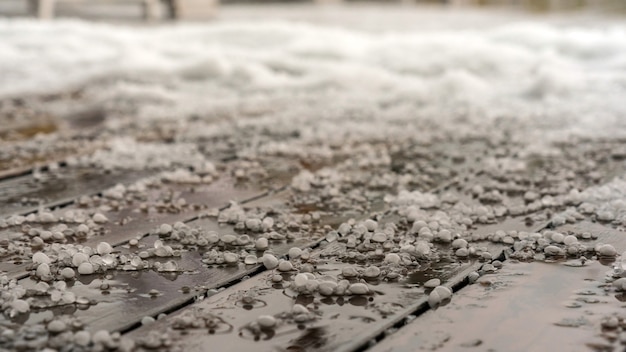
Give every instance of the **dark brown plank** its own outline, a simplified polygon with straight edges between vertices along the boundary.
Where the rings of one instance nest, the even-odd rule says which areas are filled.
[[[140,340],[150,331],[160,334],[166,334],[173,339],[173,350],[201,351],[207,343],[214,344],[224,351],[291,349],[326,351],[350,351],[366,345],[369,341],[415,312],[426,309],[427,298],[422,289],[398,283],[372,283],[371,286],[377,293],[370,296],[352,296],[323,298],[319,296],[293,295],[289,289],[276,289],[270,285],[272,272],[265,272],[180,311],[148,327],[144,327],[132,332],[127,336]],[[301,329],[288,318],[274,331],[261,334],[259,342],[244,328],[261,315],[288,316],[292,306],[296,303],[304,304],[313,312],[315,317],[312,321],[302,324],[305,327]],[[202,329],[186,331],[184,337],[181,330],[173,329],[171,324],[178,318],[188,316],[201,319],[214,315],[235,329],[231,333],[225,334],[208,334]],[[468,273],[478,269],[481,264],[477,262],[466,262],[452,269],[446,268],[439,276],[446,285],[453,286],[460,284]],[[252,294],[262,304],[248,312],[242,311],[240,297],[247,293]],[[317,264],[317,271],[329,275],[337,275],[345,264],[333,263]]]
[[[125,293],[121,299],[117,299],[112,302],[115,307],[109,307],[110,304],[97,304],[95,311],[85,311],[83,320],[93,332],[102,329],[113,331],[125,331],[136,325],[145,316],[156,316],[161,313],[174,310],[191,302],[196,297],[204,295],[208,290],[223,287],[246,276],[256,274],[262,269],[262,265],[246,265],[242,263],[232,266],[220,265],[208,266],[202,263],[202,253],[198,250],[188,250],[183,252],[180,259],[174,258],[182,272],[174,275],[170,273],[161,274],[151,271],[139,272],[140,280],[132,273],[127,273],[120,271],[113,273],[112,281],[138,290]],[[200,228],[205,231],[216,231],[221,235],[230,234],[239,235],[231,225],[219,224],[214,218],[202,218],[188,222],[189,227]],[[292,241],[272,243],[271,248],[275,255],[284,256],[290,248],[295,246],[304,248],[312,245],[312,239],[308,237],[301,237]],[[266,202],[275,208],[280,201],[284,202],[284,193],[259,198],[249,203],[244,201],[243,204],[253,204],[260,207]],[[151,247],[158,236],[152,235],[142,239],[141,243]],[[158,297],[151,299],[146,299],[146,292],[154,288],[161,293]],[[248,250],[249,253],[262,256],[263,252]],[[182,292],[182,287],[187,287],[191,289],[188,293]],[[254,242],[259,235],[249,234]],[[100,311],[107,312],[99,315]],[[144,302],[138,305],[137,301]],[[236,248],[231,249],[236,252]]]
[[[509,262],[495,274],[485,275],[480,281],[492,283],[487,286],[476,284],[465,288],[455,295],[451,303],[434,311],[430,311],[380,342],[370,350],[374,352],[430,350],[437,351],[464,350],[473,347],[480,350],[511,351],[547,351],[551,350],[586,351],[591,348],[587,344],[594,341],[601,317],[609,315],[618,310],[621,304],[613,297],[606,297],[599,287],[608,268],[596,262],[584,268],[566,268],[558,264]],[[577,292],[591,292],[593,300],[599,298],[599,304],[581,304],[582,308],[566,308],[567,303],[577,304],[588,297]],[[584,325],[576,328],[559,325],[579,322]],[[585,309],[593,310],[593,314],[584,314]]]
[[[227,206],[229,201],[243,202],[249,199],[255,199],[266,191],[258,189],[235,187],[231,179],[225,178],[216,181],[210,185],[193,188],[176,186],[168,187],[152,195],[153,199],[159,199],[165,194],[177,193],[179,197],[187,200],[187,204],[197,204],[201,207],[190,207],[178,212],[166,212],[148,213],[135,211],[136,207],[130,207],[117,211],[102,212],[110,220],[101,226],[102,235],[89,238],[81,244],[95,246],[100,242],[107,242],[114,246],[125,243],[131,239],[144,235],[162,223],[173,223],[177,221],[188,221],[193,220],[209,208]],[[6,271],[10,278],[19,278],[24,277],[28,274],[26,270],[30,262],[30,258],[20,258],[16,265],[15,260],[4,260],[0,265],[0,271]],[[10,229],[0,232],[0,238],[8,238],[13,230]],[[72,207],[68,207],[54,212],[61,216]],[[171,191],[179,187],[178,193]]]
[[[89,169],[63,168],[62,172],[49,173],[45,172],[41,174],[43,176],[37,178],[30,174],[8,179],[0,182],[0,216],[4,217],[15,214],[23,214],[36,211],[40,208],[52,208],[70,203],[80,196],[96,194],[119,183],[128,184],[153,173],[149,171],[121,171],[110,173],[104,173],[99,170]]]
[[[193,250],[189,251],[183,250],[181,258],[152,259],[163,262],[173,259],[177,262],[180,272],[158,272],[150,270],[130,271],[111,271],[104,275],[84,275],[79,277],[80,283],[69,288],[79,297],[87,297],[93,304],[87,309],[74,311],[73,315],[80,318],[92,331],[103,329],[111,331],[124,331],[136,325],[144,316],[155,316],[160,313],[169,311],[193,301],[194,297],[205,294],[207,290],[221,287],[245,276],[258,272],[260,265],[246,265],[242,264],[231,266],[220,265],[208,267],[201,262],[201,252]],[[189,222],[189,226],[201,228],[206,231],[216,231],[222,234],[235,234],[232,226],[218,224],[214,219],[202,218]],[[293,241],[274,243],[272,249],[276,255],[283,255],[293,246],[305,247],[311,244],[311,237],[302,237]],[[284,206],[285,192],[257,199],[251,202],[255,207],[263,205],[264,201],[275,210],[278,204]],[[47,314],[33,314],[23,322],[31,325],[40,322],[48,316]],[[152,235],[140,240],[139,246],[152,247],[158,236]],[[28,278],[20,281],[21,285],[27,288],[33,288],[37,282]],[[136,248],[131,249],[127,246],[117,246],[116,251],[123,253],[134,253]],[[111,288],[104,294],[98,289],[102,283],[107,283]],[[158,296],[150,297],[147,292],[153,289],[160,291]],[[182,287],[189,287],[189,291],[182,291]]]
[[[592,261],[581,267],[570,267],[567,260],[547,263],[507,261],[502,269],[495,273],[483,276],[477,284],[466,287],[455,296],[450,305],[428,312],[372,348],[373,352],[429,350],[461,350],[473,347],[483,350],[508,351],[539,351],[562,350],[574,351],[603,350],[615,350],[618,346],[609,334],[604,335],[600,327],[604,318],[612,315],[621,309],[623,298],[606,288],[606,274],[612,270],[612,260]],[[578,225],[567,225],[557,230],[578,232],[591,231],[598,236],[598,240],[582,242],[589,246],[599,243],[611,243],[620,252],[626,250],[626,237],[623,233],[596,223],[584,222]]]

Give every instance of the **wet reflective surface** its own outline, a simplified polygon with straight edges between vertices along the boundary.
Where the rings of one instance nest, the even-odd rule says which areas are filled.
[[[572,351],[607,350],[618,348],[600,326],[603,317],[620,312],[622,304],[617,298],[605,291],[604,277],[612,268],[596,261],[579,268],[566,267],[561,263],[524,263],[509,261],[497,273],[485,275],[476,283],[465,288],[455,295],[449,305],[427,313],[374,347],[371,351],[462,350],[527,351],[566,350]]]

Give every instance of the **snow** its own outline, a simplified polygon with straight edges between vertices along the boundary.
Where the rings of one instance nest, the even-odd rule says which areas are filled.
[[[479,24],[454,25],[455,17],[439,14],[442,23],[435,27],[436,16],[423,26],[393,26],[391,19],[384,19],[386,30],[380,31],[341,27],[335,24],[282,20],[231,21],[138,27],[69,20],[42,22],[23,19],[0,19],[0,97],[85,87],[91,100],[103,103],[146,123],[167,121],[176,118],[182,124],[191,123],[180,118],[200,114],[214,120],[219,113],[242,115],[261,112],[261,121],[278,125],[286,121],[305,125],[313,116],[320,127],[303,132],[302,140],[315,141],[329,138],[328,124],[336,125],[334,138],[369,137],[416,133],[420,123],[464,117],[487,126],[497,119],[510,119],[515,123],[553,129],[558,137],[564,131],[578,133],[614,134],[617,126],[624,126],[626,82],[626,28],[620,24],[565,25],[516,16],[512,21],[492,20],[492,25]],[[188,139],[219,133],[220,124],[202,129],[189,128]],[[111,146],[121,145],[127,151],[132,141],[118,140]],[[123,154],[119,160],[130,165],[137,161]],[[376,123],[361,124],[355,117]]]
[[[579,193],[576,197],[585,203],[585,205],[594,205],[594,211],[600,220],[606,221],[610,221],[614,220],[619,223],[626,224],[626,176],[622,175],[606,183],[598,186],[592,186]],[[610,213],[610,216],[605,215]]]
[[[206,162],[197,150],[197,146],[183,143],[168,145],[156,143],[138,142],[131,138],[125,137],[117,137],[107,140],[106,149],[100,149],[89,155],[79,158],[78,163],[89,166],[92,165],[97,165],[104,169],[110,169],[119,168],[139,170],[147,168],[171,168],[177,166],[196,166],[201,165]]]

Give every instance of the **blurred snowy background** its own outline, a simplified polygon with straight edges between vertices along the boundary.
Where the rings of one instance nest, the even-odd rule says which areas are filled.
[[[622,133],[626,118],[626,27],[621,16],[594,9],[541,13],[524,12],[518,7],[465,7],[406,4],[351,4],[327,6],[303,4],[223,5],[213,20],[190,22],[157,22],[127,21],[108,14],[106,20],[92,21],[106,11],[89,8],[97,4],[65,4],[57,9],[58,20],[46,21],[20,17],[0,17],[0,98],[80,90],[82,98],[77,102],[39,107],[60,115],[80,106],[96,106],[107,111],[107,125],[112,128],[128,117],[148,123],[206,121],[253,116],[270,124],[311,125],[307,133],[323,136],[337,131],[335,124],[349,120],[355,123],[341,133],[355,133],[378,138],[418,133],[421,124],[438,123],[444,128],[459,128],[451,122],[463,119],[470,130],[479,126],[489,128],[491,121],[508,119],[521,129],[542,130],[537,142],[570,133],[602,135]],[[2,2],[3,6],[19,13],[17,2]],[[127,7],[109,4],[110,8],[125,14]],[[208,129],[190,130],[185,133],[217,133]]]

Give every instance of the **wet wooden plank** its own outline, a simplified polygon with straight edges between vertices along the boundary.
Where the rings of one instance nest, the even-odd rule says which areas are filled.
[[[78,130],[70,131],[66,129],[62,131],[57,130],[61,126],[43,126],[51,129],[45,133],[58,133],[48,137],[37,139],[37,135],[40,131],[41,126],[34,126],[30,129],[26,129],[26,133],[22,140],[6,140],[0,136],[0,180],[27,174],[37,169],[46,169],[51,165],[61,165],[70,157],[75,158],[89,154],[103,147],[104,142],[96,138],[94,133],[89,130]]]
[[[135,327],[145,316],[156,316],[161,313],[168,312],[191,302],[197,297],[203,295],[208,289],[222,287],[245,276],[256,273],[260,266],[242,264],[231,266],[220,265],[208,267],[201,262],[201,251],[183,251],[181,258],[155,258],[149,260],[164,262],[168,260],[175,259],[181,271],[175,272],[159,272],[151,270],[127,271],[109,271],[105,274],[83,275],[79,276],[76,282],[70,281],[68,287],[78,297],[85,297],[90,301],[90,305],[75,305],[55,307],[47,307],[51,303],[46,299],[41,299],[42,309],[33,309],[29,314],[19,317],[21,324],[31,325],[46,321],[57,315],[71,314],[81,320],[91,332],[103,329],[111,331],[123,331]],[[232,225],[219,225],[216,220],[209,218],[200,218],[189,222],[190,226],[199,227],[206,231],[214,230],[222,234],[234,233]],[[275,210],[279,204],[284,204],[285,192],[265,197],[252,197],[251,205],[258,207],[267,199],[270,206]],[[310,243],[311,238],[301,238],[293,241],[279,243],[272,246],[275,253],[285,253],[293,246],[305,246]],[[151,247],[158,236],[152,235],[140,239],[140,245]],[[18,283],[26,288],[34,288],[38,281],[25,278]],[[124,253],[136,253],[137,248],[130,249],[127,245],[119,245],[113,250]],[[160,294],[152,296],[149,291],[157,288]],[[102,283],[108,286],[106,290],[102,290]],[[33,302],[33,307],[37,307],[37,303]]]
[[[148,316],[155,317],[159,314],[173,311],[190,303],[197,297],[202,297],[208,290],[222,288],[245,277],[254,275],[263,269],[261,265],[250,265],[240,264],[233,266],[219,266],[207,267],[201,263],[201,255],[197,252],[186,252],[178,262],[180,266],[189,272],[179,275],[173,280],[173,276],[161,275],[153,271],[144,272],[139,275],[144,277],[143,284],[137,282],[137,278],[130,278],[128,274],[121,272],[115,274],[112,281],[126,284],[137,291],[125,294],[114,301],[112,305],[98,303],[95,310],[86,312],[82,321],[93,331],[104,329],[110,331],[125,331],[135,327],[139,324],[142,318]],[[285,255],[291,246],[305,247],[311,244],[310,240],[301,238],[287,245],[273,246],[274,253],[278,255]],[[146,294],[153,289],[159,290],[159,295],[153,299]],[[190,293],[185,293],[183,287],[191,288]]]
[[[577,237],[585,233],[591,234],[594,238],[590,240],[585,240],[583,243],[590,245],[598,243],[613,244],[619,253],[626,250],[626,232],[621,228],[615,228],[608,224],[586,219],[574,224],[567,224],[559,226],[554,230],[564,233],[578,235]]]
[[[261,266],[240,264],[232,266],[220,266],[208,267],[202,263],[200,252],[183,252],[182,258],[175,258],[182,272],[174,273],[149,270],[135,271],[111,271],[104,276],[98,275],[80,276],[81,284],[69,289],[76,294],[90,299],[93,305],[87,309],[74,311],[73,315],[80,318],[90,331],[97,331],[103,329],[110,331],[125,331],[140,324],[141,319],[147,316],[156,317],[159,313],[169,312],[194,301],[196,297],[203,296],[208,290],[223,287],[246,276],[257,273]],[[48,314],[34,315],[24,323],[33,324],[47,318]],[[26,287],[31,287],[36,283],[28,279],[20,283]],[[276,248],[275,253],[285,253],[289,248]],[[301,240],[292,244],[305,246],[308,242]],[[106,283],[109,287],[104,294],[100,287]],[[158,290],[158,295],[152,296],[148,293],[152,290]],[[147,238],[143,243],[154,241],[155,238]]]
[[[113,273],[112,281],[125,284],[130,288],[137,289],[124,295],[121,300],[116,298],[113,309],[107,304],[98,304],[95,311],[85,312],[83,320],[93,332],[102,329],[113,331],[125,331],[138,324],[143,317],[150,316],[156,317],[158,314],[172,311],[193,301],[195,297],[203,296],[208,290],[223,287],[244,277],[258,273],[262,268],[261,264],[247,265],[240,263],[236,265],[214,265],[208,266],[202,263],[202,250],[198,248],[183,251],[181,258],[174,258],[178,266],[183,271],[179,274],[148,272],[139,273],[150,278],[143,286],[132,274],[121,272]],[[205,231],[215,231],[221,235],[231,234],[236,235],[242,234],[235,231],[232,225],[220,224],[213,218],[201,218],[186,223],[193,228],[199,228]],[[303,248],[310,246],[318,240],[312,236],[301,236],[293,240],[271,243],[271,249],[276,256],[284,256],[290,248],[295,246]],[[284,207],[287,192],[260,197],[250,202],[241,202],[251,207],[268,206],[275,208],[279,206]],[[149,247],[159,238],[155,235],[151,235],[140,241]],[[146,292],[152,289],[156,289],[161,292],[158,297],[146,299]],[[264,252],[248,249],[248,253],[261,257]],[[260,234],[248,233],[253,243]],[[236,252],[243,248],[233,247],[231,251]],[[183,292],[183,287],[191,288],[189,292]],[[99,314],[98,311],[106,311],[106,314]],[[139,306],[136,301],[143,301]]]
[[[430,311],[374,346],[371,351],[375,352],[428,350],[443,351],[477,348],[481,350],[534,351],[565,350],[571,351],[612,350],[619,348],[613,336],[600,328],[603,319],[620,310],[624,297],[606,289],[606,274],[612,271],[612,259],[588,262],[582,267],[573,267],[564,265],[567,261],[525,263],[514,261],[506,261],[504,267],[495,273],[483,276],[477,284],[466,287],[455,295],[451,303],[434,311]],[[557,230],[562,231],[584,232],[590,231],[599,236],[597,240],[582,242],[589,246],[599,243],[610,243],[620,252],[626,250],[626,237],[624,233],[595,223],[584,222],[577,225],[566,225]]]
[[[361,347],[408,316],[426,308],[428,304],[423,289],[398,283],[370,282],[370,286],[375,293],[368,296],[351,296],[329,297],[294,294],[289,288],[272,287],[271,280],[272,272],[265,272],[184,309],[148,327],[143,327],[131,332],[128,336],[140,340],[150,331],[166,335],[174,341],[167,349],[194,351],[201,351],[206,344],[218,345],[222,351],[236,351],[256,349],[267,350],[282,350],[351,351]],[[209,334],[204,329],[176,330],[174,322],[183,317],[194,317],[198,319],[215,319],[232,328],[228,334]],[[438,275],[445,284],[453,287],[461,283],[469,272],[477,270],[482,263],[468,262],[452,268],[446,268]],[[246,328],[260,315],[270,315],[278,317],[280,325],[275,329],[256,333]],[[295,323],[290,313],[294,303],[305,305],[312,313],[310,321]],[[338,275],[345,263],[317,263],[316,272],[326,275]],[[245,314],[241,309],[241,297],[248,294],[260,303]]]
[[[454,296],[450,304],[433,311],[429,311],[415,321],[399,330],[371,348],[373,352],[397,352],[422,350],[443,351],[470,349],[504,351],[546,351],[551,350],[586,351],[590,349],[588,344],[597,332],[594,328],[602,314],[611,314],[621,306],[614,297],[606,297],[599,287],[608,268],[596,262],[584,268],[565,268],[561,265],[535,262],[529,263],[508,263],[497,273],[483,276],[480,281],[491,285],[475,284],[465,288]],[[567,303],[586,301],[588,297],[599,299],[598,304],[581,304],[580,308],[566,308]],[[594,316],[582,313],[586,309],[594,309]],[[575,325],[579,323],[584,326],[564,326],[570,322]],[[593,296],[586,296],[589,291]]]
[[[0,182],[0,216],[4,217],[15,214],[24,214],[36,211],[40,208],[50,208],[64,205],[70,203],[80,196],[96,194],[119,183],[128,184],[153,173],[152,171],[122,171],[107,173],[91,168],[87,169],[63,168],[62,173],[44,173],[36,178],[32,173],[9,179]]]
[[[100,227],[101,236],[96,236],[88,238],[81,244],[94,246],[103,241],[107,242],[114,246],[122,244],[136,237],[145,235],[162,223],[173,223],[177,221],[189,221],[195,219],[209,208],[227,206],[230,201],[244,202],[249,199],[255,199],[267,191],[254,188],[235,187],[232,180],[228,178],[223,178],[208,185],[195,188],[182,187],[179,191],[178,198],[185,198],[188,204],[197,204],[201,207],[191,207],[179,212],[163,212],[149,213],[136,211],[136,207],[124,208],[120,211],[112,210],[108,212],[101,212],[110,220]],[[4,260],[0,265],[0,271],[5,271],[9,278],[21,278],[28,275],[27,269],[30,263],[29,259],[17,261]],[[10,229],[0,232],[0,238],[8,238],[12,232]],[[71,209],[71,206],[54,212],[59,216]],[[171,188],[166,188],[157,196],[152,197],[159,198],[163,193],[171,194]]]
[[[150,260],[164,262],[174,259],[181,271],[175,272],[159,272],[150,270],[128,271],[110,271],[105,274],[83,275],[79,277],[80,283],[71,286],[70,290],[78,296],[85,294],[93,303],[88,309],[74,311],[73,315],[80,318],[93,332],[102,329],[113,331],[123,331],[135,326],[146,316],[156,316],[161,313],[173,310],[194,300],[194,298],[205,294],[209,289],[222,287],[245,276],[258,272],[262,265],[248,265],[242,264],[229,266],[223,265],[208,266],[203,264],[201,250],[183,250],[181,258],[157,258]],[[196,227],[206,231],[215,231],[223,235],[236,233],[231,225],[219,225],[215,219],[203,218],[188,222],[189,227]],[[271,249],[278,256],[284,255],[292,246],[305,247],[310,246],[316,239],[312,236],[295,238],[295,240],[272,243]],[[284,206],[285,192],[253,200],[250,204],[255,207],[266,205],[275,209],[279,205]],[[38,323],[50,316],[50,309],[41,314],[33,314],[23,322],[29,324]],[[159,237],[155,234],[141,239],[139,245],[149,249]],[[138,248],[131,249],[127,246],[117,246],[114,251],[124,253],[134,253]],[[27,288],[35,287],[36,281],[25,279],[19,283]],[[109,287],[104,294],[98,288],[105,282]],[[159,295],[149,297],[148,292],[153,289],[159,290]],[[235,252],[242,248],[232,247]],[[186,286],[190,290],[182,290]],[[254,241],[255,236],[251,235]]]

